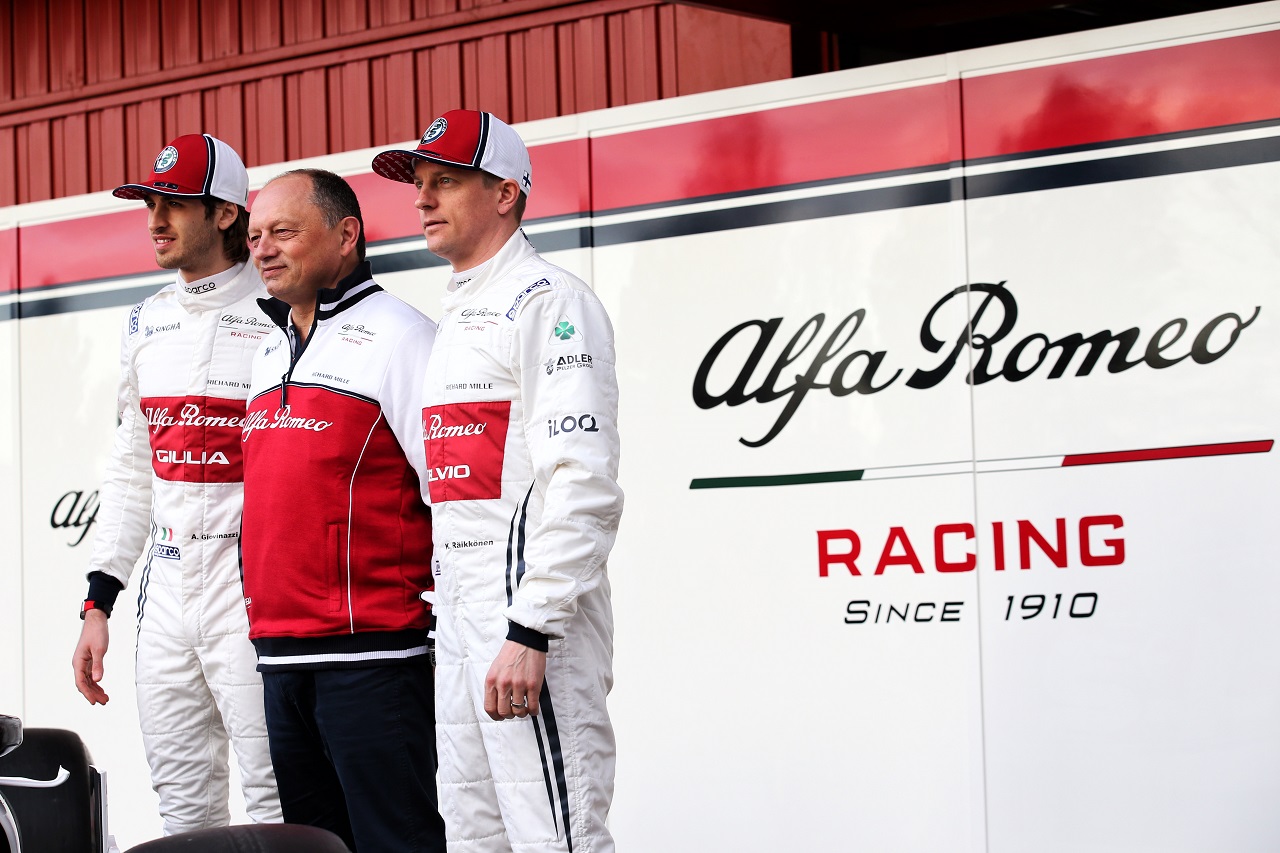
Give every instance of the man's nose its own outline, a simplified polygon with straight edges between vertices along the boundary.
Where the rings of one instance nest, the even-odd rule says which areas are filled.
[[[415,206],[419,209],[425,209],[434,207],[434,196],[427,185],[424,184],[418,191],[417,197],[415,201]]]
[[[162,227],[167,224],[167,215],[164,209],[163,205],[158,204],[148,209],[148,226],[150,230],[154,231]]]

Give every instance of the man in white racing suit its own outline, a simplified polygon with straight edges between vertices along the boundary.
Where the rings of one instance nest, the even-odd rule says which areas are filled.
[[[624,501],[618,484],[617,390],[612,326],[602,304],[583,281],[538,256],[518,227],[532,182],[528,151],[516,131],[488,113],[454,109],[434,121],[414,151],[383,151],[372,162],[380,176],[416,185],[418,214],[430,250],[450,262],[454,270],[423,386],[423,424],[426,470],[421,477],[432,507],[437,626],[437,727],[440,803],[451,851],[540,853],[614,850],[606,820],[614,790],[615,742],[605,700],[612,684],[613,622],[606,566]]]
[[[247,813],[255,822],[280,822],[281,814],[265,728],[262,684],[249,634],[240,574],[239,542],[243,496],[241,438],[253,354],[272,326],[255,301],[266,293],[254,266],[247,264],[248,176],[240,157],[226,143],[204,133],[175,138],[159,155],[147,180],[115,189],[116,197],[144,200],[157,265],[177,271],[176,280],[131,309],[122,332],[118,430],[100,496],[99,525],[89,566],[89,591],[81,610],[84,626],[72,660],[77,688],[91,704],[105,704],[109,697],[100,685],[109,638],[107,618],[143,554],[138,603],[136,686],[141,729],[166,835],[229,824],[229,743],[235,749]]]

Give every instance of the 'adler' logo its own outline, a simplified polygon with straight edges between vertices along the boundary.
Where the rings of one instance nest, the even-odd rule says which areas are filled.
[[[447,131],[447,121],[442,117],[435,120],[424,134],[420,141],[421,145],[429,144],[440,138]]]
[[[175,147],[169,145],[159,154],[154,164],[153,169],[154,173],[162,173],[168,171],[176,165],[178,160],[178,153]]]
[[[594,369],[593,356],[589,354],[575,354],[571,355],[553,356],[544,363],[546,374],[550,375],[557,371],[571,370],[583,368]]]

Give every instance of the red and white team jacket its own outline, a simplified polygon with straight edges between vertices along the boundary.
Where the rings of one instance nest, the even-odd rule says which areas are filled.
[[[100,495],[97,532],[90,561],[91,598],[114,597],[113,581],[125,587],[145,544],[149,543],[147,566],[181,564],[193,591],[239,582],[238,551],[243,487],[240,437],[247,395],[250,363],[260,343],[273,329],[255,301],[265,293],[255,268],[241,263],[222,273],[192,283],[174,282],[132,308],[122,331],[120,384],[118,398],[120,424]]]
[[[445,296],[443,316],[424,385],[422,424],[436,544],[437,601],[451,609],[451,619],[478,632],[466,646],[491,646],[505,636],[546,651],[546,637],[565,637],[581,606],[594,611],[610,635],[612,622],[605,563],[615,538],[624,498],[617,482],[619,445],[613,329],[602,304],[584,282],[539,257],[519,230],[491,261]],[[480,625],[492,617],[507,619],[506,632],[501,624]]]
[[[420,386],[436,330],[431,320],[374,283],[366,263],[333,288],[319,293],[315,324],[304,342],[289,327],[289,305],[275,299],[262,300],[263,309],[279,327],[264,343],[253,364],[251,396],[243,429],[246,489],[243,537],[244,583],[251,638],[258,649],[260,671],[375,666],[426,655],[430,611],[419,595],[430,587],[431,520],[421,497],[417,469],[422,468]]]

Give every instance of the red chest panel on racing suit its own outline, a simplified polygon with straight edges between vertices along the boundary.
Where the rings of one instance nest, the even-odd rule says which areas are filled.
[[[511,401],[478,401],[429,407],[423,410],[423,432],[427,463],[427,477],[432,503],[442,503],[457,500],[477,500],[500,499],[505,445],[510,418]]]
[[[238,483],[243,481],[241,434],[245,412],[245,401],[205,396],[143,397],[139,405],[148,425],[148,438],[152,453],[152,468],[158,479],[174,482],[207,483]]]

